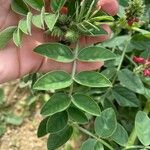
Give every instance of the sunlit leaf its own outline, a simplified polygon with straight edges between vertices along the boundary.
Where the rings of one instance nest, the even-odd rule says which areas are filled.
[[[63,93],[56,93],[50,98],[51,99],[47,101],[42,108],[41,113],[43,115],[52,115],[56,113],[60,112],[68,108],[71,102],[71,100],[69,96]]]
[[[70,74],[67,73],[63,71],[54,71],[47,73],[38,79],[33,86],[34,89],[39,90],[49,90],[53,89],[53,90],[65,88],[71,85],[72,83],[71,77]]]
[[[56,23],[59,16],[58,14],[46,14],[44,20],[45,18],[45,22],[49,30],[50,30],[51,32],[54,27]]]
[[[92,87],[107,87],[112,86],[110,81],[103,75],[97,72],[89,71],[84,71],[79,73],[74,77],[76,78],[74,78],[76,82],[82,85]]]
[[[54,60],[61,62],[72,62],[74,59],[74,57],[69,47],[66,46],[62,44],[58,43],[46,43],[48,44],[44,44],[40,45],[34,49],[34,51],[42,55]]]
[[[97,116],[99,116],[101,111],[100,112],[100,107],[98,105],[93,99],[88,96],[81,94],[76,94],[74,95],[73,96],[72,101],[75,106],[84,111],[90,114]]]
[[[13,40],[16,46],[20,46],[20,45],[22,41],[22,31],[20,29],[16,29],[13,34]]]
[[[82,61],[94,62],[97,61],[104,61],[114,59],[116,58],[116,55],[109,50],[106,49],[102,47],[90,46],[92,47],[88,47],[81,50],[78,56],[78,59]]]

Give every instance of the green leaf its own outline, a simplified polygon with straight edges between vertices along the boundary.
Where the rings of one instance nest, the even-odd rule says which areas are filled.
[[[24,2],[23,0],[12,0],[11,5],[12,10],[17,13],[24,16],[28,14],[27,13],[29,12],[29,10],[27,6]]]
[[[95,145],[97,141],[94,139],[88,138],[90,139],[88,139],[82,144],[81,149],[82,150],[95,150],[94,147],[95,149]]]
[[[125,146],[127,144],[128,140],[128,134],[126,130],[125,130],[123,126],[118,123],[117,126],[116,130],[115,131],[111,136],[112,139],[118,144],[122,146]]]
[[[48,139],[47,146],[48,150],[53,150],[58,148],[67,142],[70,138],[73,132],[73,128],[70,126],[68,126],[59,132],[52,134],[51,133]]]
[[[41,15],[35,15],[32,17],[32,21],[33,25],[39,28],[43,29],[43,24],[41,20]]]
[[[34,49],[34,51],[40,54],[56,61],[60,62],[69,63],[67,62],[72,62],[74,59],[73,55],[69,47],[66,46],[62,44],[56,43],[46,43],[48,44],[44,44],[40,45]]]
[[[27,15],[27,21],[26,19],[27,23],[26,21],[27,25],[27,29],[29,34],[31,35],[31,31],[32,21],[32,16],[33,16],[31,12],[30,11]]]
[[[113,78],[117,71],[118,70],[114,67],[108,67],[108,68],[102,71],[101,74],[103,74],[106,78],[110,79]]]
[[[68,122],[68,115],[66,111],[62,111],[64,112],[60,112],[53,115],[49,118],[47,124],[46,129],[48,133],[54,133],[58,132],[66,127]]]
[[[114,21],[114,18],[111,16],[106,16],[108,15],[103,16],[105,15],[102,16],[94,17],[89,20],[92,21],[96,22],[95,21],[97,22],[106,21]]]
[[[104,47],[113,48],[118,46],[119,47],[125,43],[127,42],[127,41],[130,37],[127,35],[123,35],[119,36],[109,39],[106,41],[102,43],[98,44],[98,46],[102,46],[101,45]]]
[[[13,114],[7,114],[6,118],[5,116],[5,120],[8,124],[17,125],[21,125],[23,121],[23,118],[15,115]]]
[[[131,91],[121,86],[118,86],[114,87],[112,92],[113,96],[117,102],[120,106],[129,107],[139,107],[139,101],[136,95]]]
[[[146,83],[149,87],[150,85],[150,77],[143,77],[143,79],[142,79],[145,85]]]
[[[113,109],[111,108],[109,108],[101,112],[100,116],[99,116],[96,118],[94,128],[97,135],[103,138],[107,138],[111,136],[115,131],[117,127],[117,122],[115,113]]]
[[[3,89],[0,88],[0,105],[4,103],[4,93]]]
[[[81,150],[104,150],[104,148],[102,144],[98,141],[97,141],[94,139],[90,138],[84,142],[81,147]]]
[[[49,118],[50,117],[47,117],[43,119],[40,123],[39,127],[38,128],[37,135],[38,137],[42,137],[46,135],[48,133],[46,129],[47,122]]]
[[[45,22],[50,31],[52,31],[52,30],[54,27],[58,19],[59,15],[57,14],[46,14],[44,20],[45,18]]]
[[[20,29],[16,29],[13,34],[13,40],[16,46],[20,46],[20,45],[22,41],[22,31]]]
[[[140,76],[135,75],[134,73],[127,69],[124,69],[118,72],[118,77],[121,84],[123,86],[129,89],[134,92],[141,94],[144,94],[145,93],[144,86],[142,82],[139,77]]]
[[[58,12],[64,5],[66,1],[67,0],[51,0],[51,5],[50,3],[52,11],[54,12]]]
[[[78,59],[82,61],[93,62],[98,61],[102,61],[111,60],[116,58],[116,55],[109,50],[106,49],[102,47],[89,46],[91,47],[87,47],[81,50],[78,56]]]
[[[131,40],[131,43],[133,47],[139,50],[142,50],[149,49],[150,42],[150,38],[145,36],[141,34],[137,34],[133,36]]]
[[[108,34],[104,29],[99,27],[100,26],[96,26],[89,22],[86,22],[82,23],[78,24],[78,26],[77,27],[79,31],[83,34],[87,36],[94,36],[107,35]]]
[[[64,93],[57,93],[53,95],[50,99],[50,100],[46,102],[42,108],[41,113],[43,115],[52,115],[59,112],[63,111],[68,108],[71,102],[71,100],[69,96]]]
[[[16,26],[11,26],[9,27],[4,30],[0,32],[0,49],[5,47],[10,40],[12,39],[14,31],[16,30]]]
[[[42,0],[24,0],[24,2],[25,2],[33,8],[40,11],[44,5],[44,1]]]
[[[80,124],[84,124],[88,123],[88,119],[84,113],[78,109],[74,107],[69,107],[68,112],[69,115],[71,119]]]
[[[95,116],[99,116],[101,112],[100,109],[100,108],[96,102],[91,98],[88,96],[81,94],[75,94],[74,96],[73,94],[72,100],[73,104],[80,109],[86,112]]]
[[[85,71],[81,72],[76,75],[75,76],[74,80],[78,83],[85,86],[92,87],[108,87],[112,86],[111,82],[103,75],[97,72],[89,71]]]
[[[18,27],[23,33],[28,34],[28,30],[27,21],[26,19],[21,19],[19,22]]]
[[[144,146],[146,146],[150,145],[150,119],[145,112],[139,111],[136,116],[135,121],[135,127],[136,133],[139,139]]]
[[[38,79],[33,86],[34,89],[39,90],[49,90],[53,89],[53,90],[65,88],[71,85],[72,83],[71,77],[70,74],[67,73],[63,71],[54,71],[47,73]]]
[[[45,7],[43,7],[41,11],[41,14],[37,15],[33,15],[32,17],[32,21],[33,25],[37,27],[37,28],[44,29],[45,29],[44,24],[45,18],[44,20],[45,16]]]
[[[104,148],[103,144],[98,141],[97,140],[96,146],[95,144],[94,150],[104,150]]]

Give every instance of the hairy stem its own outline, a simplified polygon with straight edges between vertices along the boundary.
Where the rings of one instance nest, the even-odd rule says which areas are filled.
[[[76,72],[77,64],[77,58],[79,47],[79,43],[78,41],[74,52],[74,60],[72,68],[71,79],[73,80]],[[70,87],[69,94],[70,97],[72,95],[73,91],[73,87],[74,81]]]
[[[122,53],[121,58],[121,59],[118,66],[117,71],[112,81],[112,87],[108,88],[107,92],[105,93],[103,99],[105,99],[110,92],[117,78],[117,74],[120,70],[125,57],[126,52],[129,44],[130,42],[130,37],[128,41],[127,41]],[[115,49],[114,47],[113,52]]]

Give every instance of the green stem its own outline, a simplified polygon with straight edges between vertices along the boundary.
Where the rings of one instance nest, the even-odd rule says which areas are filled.
[[[135,149],[142,149],[146,148],[147,149],[148,148],[149,150],[150,146],[145,147],[140,145],[133,145],[135,146],[130,146],[124,149],[125,150],[127,150],[132,149],[130,150]]]
[[[87,135],[92,137],[103,144],[104,145],[111,150],[114,150],[114,148],[103,140],[99,138],[92,133],[85,129],[77,125],[75,125],[78,129]]]
[[[77,58],[79,47],[79,42],[77,42],[77,43],[74,54],[74,60],[72,68],[71,79],[73,80],[76,72],[77,62]],[[73,92],[73,84],[75,83],[72,83],[71,87],[70,85],[69,96],[71,96]]]
[[[122,54],[120,62],[118,66],[117,71],[119,71],[120,70],[125,56],[128,46],[130,42],[130,37],[128,41],[127,41]]]
[[[107,92],[105,93],[103,99],[105,99],[111,90],[117,78],[117,73],[120,71],[123,61],[124,60],[127,49],[130,42],[130,37],[128,41],[127,41],[122,53],[120,62],[119,63],[117,70],[117,72],[114,77],[112,81],[112,87],[108,88]],[[115,49],[114,47],[113,52]]]
[[[133,146],[137,138],[136,131],[135,130],[135,126],[132,131],[128,140],[128,142],[126,146],[126,149],[128,149],[128,147]],[[144,112],[147,114],[149,114],[150,110],[150,100],[147,100],[146,104],[143,111]]]

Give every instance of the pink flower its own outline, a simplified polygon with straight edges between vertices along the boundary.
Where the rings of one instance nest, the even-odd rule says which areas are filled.
[[[143,74],[145,77],[150,76],[150,69],[145,69],[143,72]]]
[[[140,64],[145,64],[145,59],[142,57],[138,57],[134,56],[133,59],[134,62]]]

